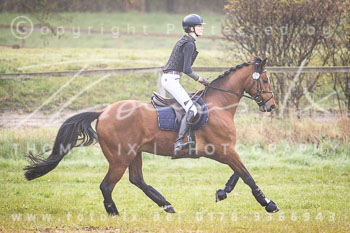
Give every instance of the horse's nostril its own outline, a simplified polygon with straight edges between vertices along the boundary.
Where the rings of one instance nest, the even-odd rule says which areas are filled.
[[[273,105],[275,104],[271,105],[271,109],[275,109],[275,105]]]

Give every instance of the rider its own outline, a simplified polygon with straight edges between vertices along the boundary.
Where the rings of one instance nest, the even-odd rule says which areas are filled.
[[[161,78],[161,84],[177,101],[184,109],[187,112],[181,121],[180,127],[174,147],[175,154],[183,149],[189,143],[182,143],[190,122],[193,120],[197,113],[197,109],[190,98],[188,94],[180,84],[181,71],[193,79],[205,85],[208,85],[208,80],[200,76],[192,71],[191,67],[197,56],[198,52],[195,43],[196,38],[203,34],[203,29],[202,25],[205,24],[200,16],[195,14],[191,14],[184,17],[182,24],[184,31],[187,33],[178,40],[173,49],[170,57],[163,69],[163,74]]]

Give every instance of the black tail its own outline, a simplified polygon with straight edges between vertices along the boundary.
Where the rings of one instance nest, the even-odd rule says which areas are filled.
[[[31,180],[39,177],[44,175],[54,169],[68,152],[74,147],[81,146],[87,146],[93,143],[96,138],[97,141],[97,134],[91,126],[91,122],[98,118],[102,112],[84,112],[71,117],[64,122],[60,128],[56,137],[54,145],[51,153],[48,158],[44,159],[39,156],[35,156],[30,153],[27,157],[32,161],[32,165],[28,166],[24,168],[25,172],[25,176],[27,180]]]

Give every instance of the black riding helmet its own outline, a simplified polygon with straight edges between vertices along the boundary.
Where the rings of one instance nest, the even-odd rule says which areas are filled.
[[[200,16],[196,14],[191,14],[186,16],[185,16],[182,22],[182,24],[183,28],[186,33],[189,33],[190,31],[189,27],[193,27],[197,25],[200,25],[205,24]]]

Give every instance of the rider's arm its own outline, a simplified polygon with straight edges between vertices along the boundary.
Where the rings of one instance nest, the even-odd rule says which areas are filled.
[[[192,59],[192,55],[194,51],[194,43],[191,43],[189,42],[185,44],[183,48],[184,58],[183,72],[192,78],[197,81],[200,77],[200,76],[192,71],[191,67]]]

